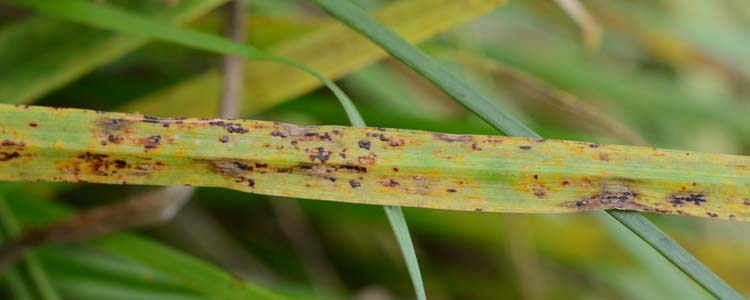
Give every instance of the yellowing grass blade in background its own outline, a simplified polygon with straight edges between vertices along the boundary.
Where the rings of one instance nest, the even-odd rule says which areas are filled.
[[[455,135],[409,130],[328,126],[306,127],[270,122],[211,119],[159,119],[137,115],[70,109],[1,105],[0,110],[0,181],[56,181],[130,184],[212,186],[270,195],[373,204],[478,211],[539,213],[557,213],[607,209],[622,209],[746,221],[750,220],[750,157],[539,139],[473,135]]]
[[[387,56],[385,52],[365,38],[343,25],[336,22],[331,23],[302,36],[279,44],[267,50],[271,54],[287,58],[305,65],[332,79],[338,78],[350,72]],[[464,1],[442,0],[405,0],[389,4],[373,12],[373,16],[411,42],[418,43],[467,21],[490,12],[505,1],[495,0],[476,0]],[[303,94],[321,86],[320,82],[303,73],[283,65],[252,60],[246,62],[244,75],[246,90],[244,97],[244,114],[261,112],[286,100]],[[174,116],[191,116],[198,117],[215,115],[218,109],[215,99],[219,93],[221,79],[216,71],[208,73],[129,103],[119,110],[149,114],[157,114],[167,112]]]
[[[20,22],[3,28],[0,32],[0,49],[0,65],[4,71],[0,75],[0,98],[3,102],[18,103],[28,103],[74,80],[99,66],[116,59],[146,43],[148,38],[123,35],[51,19],[41,16],[32,16]],[[183,23],[199,17],[227,0],[181,0],[172,7],[158,1],[151,3],[130,3],[126,5],[139,14],[166,22]],[[54,44],[52,52],[50,46]]]

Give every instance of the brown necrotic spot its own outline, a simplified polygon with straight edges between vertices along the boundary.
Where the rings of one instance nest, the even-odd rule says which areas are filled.
[[[254,187],[255,185],[255,180],[251,178],[249,178],[247,179],[248,183],[249,188],[250,187]]]
[[[25,143],[21,141],[14,141],[6,139],[7,140],[3,140],[1,144],[3,147],[25,147]]]
[[[162,139],[163,138],[159,135],[154,135],[141,140],[141,142],[146,150],[156,149],[159,145]]]
[[[396,187],[400,185],[398,182],[393,179],[390,179],[388,185],[390,187]]]
[[[448,187],[447,192],[451,193],[455,193],[458,191],[454,188],[449,188]]]
[[[128,166],[127,162],[123,160],[118,160],[120,159],[113,161],[115,167],[120,169],[125,168]]]
[[[359,148],[366,149],[366,150],[370,150],[371,146],[371,142],[368,140],[360,140],[358,143]]]
[[[321,163],[324,163],[329,160],[332,153],[332,151],[327,151],[322,147],[317,147],[319,148],[313,150],[311,154],[309,156],[310,160],[314,162],[317,158]]]
[[[0,162],[9,161],[9,160],[14,159],[20,157],[20,154],[17,152],[0,152]]]
[[[110,143],[116,144],[120,144],[124,139],[124,138],[118,135],[109,135],[107,139]]]
[[[38,126],[38,123],[36,122],[31,122],[30,121],[29,126],[34,128]]]
[[[525,145],[523,146],[519,146],[520,149],[525,150],[531,150],[532,148],[532,146]]]

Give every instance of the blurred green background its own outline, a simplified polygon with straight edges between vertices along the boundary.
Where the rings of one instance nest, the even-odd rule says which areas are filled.
[[[444,31],[418,45],[487,97],[495,100],[545,137],[603,143],[650,145],[657,147],[750,155],[750,2],[745,0],[641,1],[592,0],[582,2],[600,24],[604,34],[598,47],[585,47],[579,26],[553,1],[513,1]],[[474,213],[405,208],[430,299],[708,299],[708,295],[656,254],[632,250],[638,241],[620,228],[609,228],[592,214],[540,215]],[[413,291],[397,245],[381,207],[268,197],[215,189],[200,189],[190,205],[171,223],[138,233],[213,263],[236,276],[295,299],[411,299]],[[0,102],[19,103],[145,113],[160,116],[210,116],[220,96],[204,79],[217,71],[221,57],[165,43],[140,41],[39,16],[9,3],[0,4]],[[339,80],[370,126],[417,129],[455,133],[498,133],[411,70],[393,59],[341,54],[340,45],[327,43],[320,31],[335,23],[311,2],[300,0],[248,0],[248,42],[261,48],[308,57],[330,55],[333,64],[312,67]],[[203,299],[185,287],[88,243],[44,247],[36,253],[63,299]],[[249,80],[246,85],[245,118],[304,124],[347,124],[346,116],[331,93],[312,84],[295,85],[294,71],[282,66],[270,75],[266,64],[248,64]],[[744,296],[750,292],[750,226],[745,223],[649,214],[650,218]],[[26,202],[52,201],[69,207],[84,208],[122,199],[149,187],[66,184],[22,184],[4,194],[23,225],[33,224],[37,214]],[[221,35],[223,13],[217,8],[222,1],[149,1],[105,1],[160,18],[190,20],[189,27]],[[352,1],[374,12],[405,1]],[[418,17],[407,14],[394,16],[395,21]],[[418,22],[414,30],[436,26]],[[341,46],[352,42],[341,34]]]

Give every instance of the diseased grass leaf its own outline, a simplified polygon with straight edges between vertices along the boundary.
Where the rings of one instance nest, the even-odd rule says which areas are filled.
[[[747,221],[748,183],[750,157],[541,139],[472,135],[457,135],[397,129],[320,126],[305,127],[264,121],[210,119],[161,119],[139,115],[27,106],[0,105],[0,120],[3,160],[0,164],[0,181],[58,181],[133,184],[214,186],[264,194],[374,204],[425,207],[445,209],[520,212],[571,212],[614,208]]]
[[[364,12],[347,1],[339,0],[313,0],[336,18],[364,35],[388,51],[391,55],[400,60],[430,80],[449,95],[497,128],[510,135],[517,136],[539,137],[539,135],[503,111],[499,107],[473,91],[435,63],[425,54],[380,24]],[[665,234],[659,230],[646,218],[638,214],[626,214],[616,211],[608,211],[611,215],[668,258],[672,262],[712,294],[722,299],[730,299],[743,298],[740,294],[733,289]],[[590,205],[591,200],[582,200],[576,203],[577,207]],[[607,198],[613,191],[607,191],[605,186],[602,198]],[[688,191],[688,198],[693,198],[696,194]],[[614,193],[624,193],[623,189]],[[601,202],[601,199],[595,199],[594,202]],[[716,214],[707,212],[711,217]],[[682,202],[682,199],[670,203]],[[674,201],[674,192],[671,197]],[[610,185],[606,182],[603,186]],[[667,243],[662,241],[672,241]],[[731,172],[727,174],[736,174]]]

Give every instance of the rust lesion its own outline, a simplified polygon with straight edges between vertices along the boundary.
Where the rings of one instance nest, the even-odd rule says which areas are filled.
[[[22,141],[17,141],[6,139],[0,143],[0,162],[4,162],[19,158],[23,156],[22,154],[26,147],[26,143]]]

